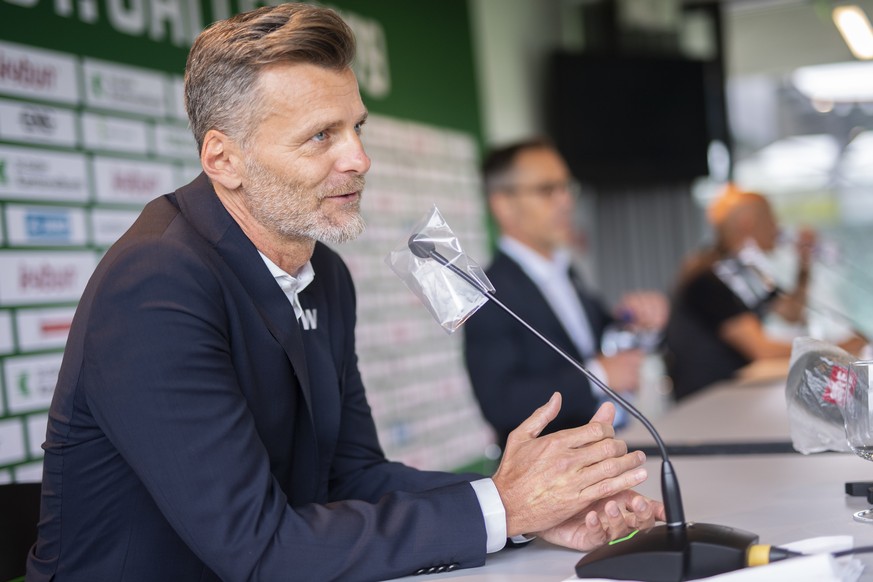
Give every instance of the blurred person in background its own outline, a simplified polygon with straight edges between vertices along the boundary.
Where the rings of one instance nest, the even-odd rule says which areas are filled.
[[[708,218],[715,232],[714,244],[695,253],[684,262],[679,274],[666,333],[668,371],[673,381],[673,395],[678,401],[715,382],[730,378],[740,369],[756,361],[772,358],[787,358],[791,355],[792,343],[769,336],[763,321],[773,313],[789,323],[804,323],[812,257],[816,241],[816,233],[808,228],[800,230],[795,243],[798,265],[793,289],[789,292],[780,291],[772,281],[764,263],[767,254],[777,246],[779,228],[771,206],[762,194],[741,190],[730,184],[709,208]],[[850,351],[858,351],[864,343],[861,338],[853,338],[840,345]]]
[[[608,326],[619,320],[634,330],[660,330],[667,321],[668,302],[661,293],[644,291],[626,294],[611,313],[585,286],[572,264],[569,248],[572,239],[576,185],[563,158],[550,141],[534,139],[495,149],[483,161],[483,178],[489,209],[500,232],[498,248],[486,272],[500,300],[612,388],[624,394],[632,393],[638,386],[644,351],[633,348],[607,356],[601,353],[601,341]],[[473,389],[484,416],[496,432],[502,448],[510,431],[555,391],[561,392],[564,406],[544,432],[552,432],[587,422],[607,396],[572,366],[497,306],[487,303],[465,325],[465,360]]]

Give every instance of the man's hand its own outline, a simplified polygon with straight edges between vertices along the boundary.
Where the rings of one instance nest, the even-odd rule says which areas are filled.
[[[549,530],[592,507],[597,502],[634,487],[646,479],[647,473],[641,466],[645,459],[643,452],[628,453],[625,442],[613,438],[614,432],[612,426],[615,410],[611,403],[603,404],[588,424],[537,438],[549,422],[555,418],[561,406],[561,396],[556,392],[546,405],[542,406],[509,435],[503,459],[492,479],[500,495],[506,514],[508,536]]]
[[[795,246],[799,261],[801,271],[805,270],[808,271],[812,262],[813,256],[817,242],[817,234],[815,230],[807,227],[799,229],[796,237]]]
[[[656,291],[638,291],[624,295],[615,309],[616,318],[623,320],[627,320],[632,329],[660,331],[666,325],[669,314],[669,302],[664,294]]]
[[[573,517],[561,524],[543,532],[539,532],[538,536],[554,544],[582,551],[589,551],[610,541],[624,536],[637,529],[645,531],[653,527],[656,521],[666,520],[663,503],[647,498],[628,489],[608,498],[596,502],[589,511]]]
[[[601,355],[596,358],[605,372],[608,385],[617,392],[624,392],[636,390],[639,383],[640,371],[645,355],[642,350],[634,349],[619,352],[612,356]]]

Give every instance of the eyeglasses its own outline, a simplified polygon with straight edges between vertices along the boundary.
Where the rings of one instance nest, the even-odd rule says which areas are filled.
[[[559,194],[565,193],[575,200],[579,198],[581,193],[581,188],[578,182],[574,180],[566,180],[568,181],[551,182],[547,182],[536,184],[523,184],[505,185],[501,189],[511,194],[532,194],[544,200],[552,200]]]

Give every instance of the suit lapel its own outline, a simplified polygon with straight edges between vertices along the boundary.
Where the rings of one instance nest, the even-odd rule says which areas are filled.
[[[266,267],[255,247],[242,231],[220,202],[205,174],[201,175],[190,184],[177,190],[177,200],[185,218],[207,241],[211,243],[225,262],[237,276],[256,306],[266,327],[283,348],[299,381],[311,422],[312,416],[311,390],[302,335],[293,310],[287,298]]]
[[[507,255],[499,250],[498,257],[506,270],[508,279],[514,283],[512,288],[518,293],[518,305],[527,305],[533,316],[531,323],[547,337],[576,359],[581,359],[576,346],[538,287],[523,270],[520,265]],[[499,264],[495,258],[495,268]],[[507,294],[513,291],[507,290]]]

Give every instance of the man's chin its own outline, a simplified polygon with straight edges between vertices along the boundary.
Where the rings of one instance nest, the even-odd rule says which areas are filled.
[[[332,225],[324,229],[315,238],[321,242],[329,244],[341,244],[349,242],[357,238],[364,232],[366,225],[364,219],[360,214],[356,214],[354,217],[348,218],[344,224],[338,225]]]

